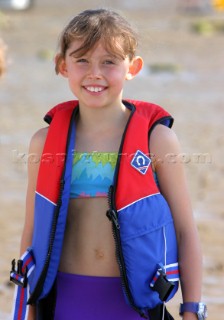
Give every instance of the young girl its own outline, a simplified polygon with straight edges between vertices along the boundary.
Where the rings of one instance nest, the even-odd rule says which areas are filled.
[[[46,206],[56,206],[58,223],[52,238],[57,240],[62,232],[63,243],[61,250],[54,254],[56,244],[50,245],[46,255],[51,257],[43,267],[45,283],[50,279],[51,275],[46,273],[55,261],[57,272],[44,299],[37,302],[34,297],[39,289],[32,294],[32,285],[29,315],[28,319],[83,320],[136,320],[142,317],[153,319],[171,319],[163,304],[163,299],[151,308],[143,302],[158,299],[158,294],[169,295],[170,291],[157,290],[155,284],[149,284],[157,270],[161,275],[160,280],[169,285],[169,281],[165,278],[166,266],[153,266],[153,273],[146,280],[142,280],[145,270],[153,264],[151,260],[139,267],[139,262],[142,258],[138,251],[144,250],[146,257],[150,243],[141,242],[139,246],[124,238],[128,228],[132,228],[139,233],[148,228],[147,218],[151,216],[152,224],[162,224],[162,235],[168,227],[166,243],[172,230],[173,218],[178,246],[178,259],[183,302],[181,313],[184,320],[205,319],[204,311],[197,315],[201,296],[201,257],[198,238],[186,184],[183,166],[180,162],[168,161],[168,154],[180,154],[180,148],[176,135],[170,128],[172,119],[165,110],[155,105],[138,102],[122,101],[122,94],[124,83],[134,78],[143,66],[143,58],[136,56],[137,40],[136,35],[127,21],[116,13],[109,10],[100,9],[85,11],[74,17],[62,33],[60,40],[60,50],[56,57],[56,72],[67,79],[72,92],[78,100],[62,104],[48,114],[46,118],[51,126],[39,130],[31,140],[29,153],[35,154],[40,161],[31,161],[28,166],[28,185],[26,207],[26,219],[21,244],[21,253],[31,246],[37,270],[42,267],[43,262],[38,262],[38,256],[43,250],[47,237],[49,208],[41,206],[47,197],[41,189],[46,189],[46,193],[52,193],[54,176],[64,172],[64,178],[55,201],[48,201]],[[71,126],[75,125],[72,160],[68,153],[60,153],[65,125],[71,121]],[[173,215],[163,224],[163,215],[158,219],[160,210],[171,211]],[[65,229],[59,230],[61,219],[63,206],[67,217]],[[67,173],[69,164],[64,165],[65,161],[72,161],[72,173]],[[152,257],[162,250],[156,246],[150,254]],[[75,109],[74,116],[64,117],[71,109]],[[152,292],[152,298],[145,296],[144,290]],[[68,192],[62,189],[69,179]],[[149,155],[149,149],[154,159],[152,164]],[[39,248],[34,248],[38,238]],[[55,174],[51,174],[55,164]],[[38,288],[41,283],[38,278]]]

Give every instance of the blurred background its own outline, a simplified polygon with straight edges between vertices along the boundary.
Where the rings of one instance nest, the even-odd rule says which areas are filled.
[[[36,130],[45,125],[42,120],[43,116],[51,107],[60,102],[73,99],[65,79],[55,75],[53,59],[57,49],[57,43],[60,32],[70,19],[82,10],[90,8],[109,7],[121,13],[138,29],[140,36],[139,54],[144,58],[145,63],[143,71],[136,79],[127,83],[123,97],[149,101],[159,104],[168,110],[175,118],[174,128],[180,140],[182,147],[181,159],[185,164],[194,213],[201,239],[204,261],[203,299],[209,306],[209,318],[213,320],[223,320],[224,306],[224,258],[223,254],[224,242],[224,208],[223,204],[224,146],[223,120],[224,116],[224,94],[223,90],[224,74],[224,1],[176,0],[110,0],[85,0],[79,1],[65,0],[0,0],[0,37],[5,43],[6,72],[0,79],[0,208],[0,320],[9,319],[13,296],[13,288],[9,282],[9,271],[12,258],[19,258],[19,245],[24,219],[25,197],[27,178],[26,168],[28,155],[28,146],[31,137]],[[177,320],[180,294],[168,306]]]

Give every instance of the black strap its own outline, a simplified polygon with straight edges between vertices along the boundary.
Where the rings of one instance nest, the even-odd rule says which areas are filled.
[[[54,319],[54,315],[56,303],[56,280],[51,290],[47,296],[39,301],[36,306],[36,319],[39,320],[52,320]]]
[[[163,320],[161,319],[168,320],[174,320],[174,319],[170,313],[168,312],[166,307],[162,304],[161,304],[159,305],[158,305],[153,309],[148,310],[148,314],[151,320]],[[163,316],[163,311],[164,313],[164,319]]]
[[[155,282],[154,287],[153,285],[152,290],[157,292],[159,293],[159,297],[161,301],[166,301],[173,289],[174,289],[175,285],[173,282],[168,280],[166,275],[163,271],[159,269],[157,272],[159,272],[159,275],[156,281]]]

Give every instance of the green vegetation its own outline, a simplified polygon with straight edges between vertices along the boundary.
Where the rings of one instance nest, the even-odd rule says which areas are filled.
[[[169,63],[154,63],[149,65],[149,69],[151,73],[159,73],[163,72],[170,73],[175,73],[180,71],[180,66],[175,64]]]
[[[224,32],[224,21],[222,20],[216,20],[200,19],[200,20],[193,22],[191,26],[191,30],[196,33],[198,34],[205,35],[212,35],[215,33],[217,33]]]

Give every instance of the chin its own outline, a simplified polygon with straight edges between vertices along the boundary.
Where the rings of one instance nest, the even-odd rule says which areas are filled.
[[[97,101],[92,101],[93,100],[95,99],[91,99],[91,101],[85,101],[81,101],[80,99],[80,104],[85,106],[90,109],[101,109],[107,107],[108,103],[104,103],[96,100]]]

